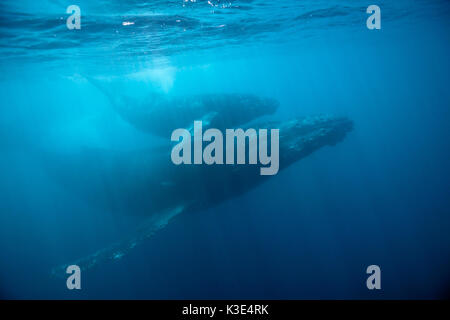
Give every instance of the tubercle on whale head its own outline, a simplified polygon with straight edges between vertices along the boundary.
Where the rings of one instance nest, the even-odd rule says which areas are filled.
[[[345,117],[339,117],[332,115],[318,115],[299,118],[294,119],[280,124],[280,141],[279,145],[280,151],[280,166],[288,165],[304,157],[318,149],[324,146],[332,146],[343,140],[348,133],[353,130],[353,121]]]
[[[312,135],[323,135],[340,132],[345,133],[352,131],[353,127],[353,121],[345,117],[340,117],[327,114],[322,115],[301,117],[302,118],[296,118],[281,124],[280,128],[281,136],[288,136],[288,139],[297,139],[292,133],[297,133],[298,137]],[[283,135],[283,130],[287,134]]]

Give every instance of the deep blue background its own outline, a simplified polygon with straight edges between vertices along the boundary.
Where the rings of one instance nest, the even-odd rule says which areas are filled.
[[[369,31],[365,26],[365,8],[371,4],[363,1],[347,2],[282,1],[261,6],[259,1],[239,1],[243,10],[211,9],[202,1],[184,8],[181,1],[157,2],[150,8],[139,8],[134,1],[113,1],[111,7],[79,2],[87,21],[77,35],[64,28],[66,1],[37,4],[27,1],[6,2],[0,6],[0,98],[0,298],[132,298],[143,299],[250,298],[254,299],[341,298],[448,298],[450,282],[449,122],[450,118],[449,6],[447,1],[378,1],[382,11],[382,30]],[[52,266],[89,254],[128,232],[127,217],[115,217],[96,208],[50,179],[36,160],[41,149],[67,150],[87,146],[130,149],[151,144],[152,139],[123,122],[112,110],[107,99],[83,77],[87,75],[123,82],[123,90],[138,96],[150,90],[171,94],[218,92],[246,92],[277,98],[281,104],[277,117],[288,120],[292,116],[329,112],[347,116],[355,122],[355,130],[340,144],[320,150],[282,172],[257,189],[208,211],[177,217],[163,230],[121,260],[82,273],[82,291],[67,291],[64,279],[53,279],[49,274]],[[380,265],[382,274],[382,291],[368,291],[365,285],[367,265]],[[180,13],[193,20],[180,29],[154,29],[174,20]],[[164,19],[150,16],[141,21],[137,13],[160,12]],[[121,21],[137,21],[125,31]],[[154,23],[150,31],[142,27]],[[141,39],[148,32],[148,42]]]

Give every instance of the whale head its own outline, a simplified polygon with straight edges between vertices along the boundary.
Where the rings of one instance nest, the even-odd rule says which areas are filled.
[[[344,139],[347,134],[353,129],[353,121],[345,117],[341,117],[332,115],[319,115],[317,116],[310,116],[294,119],[280,124],[280,163],[288,165],[324,146],[333,146]]]

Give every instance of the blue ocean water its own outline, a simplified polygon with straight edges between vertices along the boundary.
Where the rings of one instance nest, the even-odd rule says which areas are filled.
[[[450,81],[450,3],[444,0],[352,1],[216,1],[105,1],[51,1],[5,0],[0,7],[0,297],[10,299],[131,299],[403,299],[448,297],[450,282],[450,171],[449,160]],[[276,98],[281,104],[275,116],[286,121],[295,116],[334,113],[354,120],[354,130],[336,146],[323,148],[282,171],[248,193],[217,205],[211,209],[175,217],[167,226],[120,259],[82,272],[82,290],[67,290],[65,278],[52,277],[51,268],[92,253],[129,234],[135,222],[132,214],[117,215],[98,207],[49,176],[41,153],[93,148],[128,150],[152,146],[160,140],[133,128],[116,113],[106,95],[91,83],[90,77],[117,84],[114,93],[142,97],[150,91],[170,95],[240,92]],[[382,290],[366,289],[366,267],[373,264],[381,266]],[[81,8],[81,30],[66,29],[66,8],[74,3]],[[381,8],[381,30],[368,30],[366,8],[373,3]],[[114,204],[113,198],[102,201]]]

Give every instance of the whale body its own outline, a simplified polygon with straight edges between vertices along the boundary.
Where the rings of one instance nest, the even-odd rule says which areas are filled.
[[[163,227],[176,215],[208,209],[222,202],[243,194],[267,180],[269,176],[260,176],[258,166],[249,164],[243,165],[174,165],[170,158],[170,145],[163,148],[125,152],[99,149],[87,149],[75,154],[54,155],[47,157],[46,162],[49,173],[67,188],[81,195],[93,204],[103,206],[109,210],[125,214],[132,214],[142,217],[142,225],[130,237],[72,263],[77,265],[83,270],[109,260],[121,258],[139,243],[152,236],[155,232]],[[288,121],[254,122],[251,128],[279,129],[279,165],[281,170],[321,148],[328,145],[334,145],[343,139],[353,126],[352,120],[329,115],[294,118]],[[53,269],[53,274],[63,274],[67,264]]]
[[[89,82],[107,96],[112,106],[122,119],[141,131],[163,137],[170,137],[172,131],[177,128],[190,128],[194,120],[202,122],[204,126],[221,130],[238,127],[263,116],[274,114],[279,106],[279,102],[273,98],[265,98],[250,94],[229,93],[213,94],[175,95],[171,95],[152,92],[142,99],[138,99],[122,94],[115,94],[112,85],[92,78],[88,78]]]

